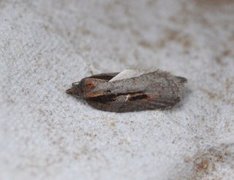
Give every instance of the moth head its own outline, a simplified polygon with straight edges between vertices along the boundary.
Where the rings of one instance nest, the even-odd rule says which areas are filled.
[[[82,92],[83,94],[82,89],[81,82],[74,82],[76,83],[72,83],[72,87],[66,90],[66,93],[71,95],[74,96],[78,96],[76,97],[81,96],[82,96]]]
[[[87,98],[92,90],[96,87],[98,83],[96,79],[90,78],[85,78],[83,79],[79,82],[72,83],[72,87],[66,91],[66,93],[71,95],[74,96],[85,98]]]

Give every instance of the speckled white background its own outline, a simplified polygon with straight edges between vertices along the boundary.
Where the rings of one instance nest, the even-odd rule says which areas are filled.
[[[0,98],[0,180],[61,179],[72,180],[117,179],[143,180],[166,179],[234,179],[234,33],[234,0],[179,0],[175,1],[167,0],[121,0],[81,1],[69,0],[40,0],[36,1],[24,0],[20,1],[2,0],[0,4],[0,81],[1,85]],[[64,93],[71,83],[93,73],[119,71],[127,68],[156,69],[162,69],[189,78],[188,89],[184,100],[174,109],[167,111],[149,111],[118,114],[99,111],[92,108],[82,101],[78,101]]]

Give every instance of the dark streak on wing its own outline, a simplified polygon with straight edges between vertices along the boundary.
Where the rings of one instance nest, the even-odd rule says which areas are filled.
[[[123,96],[125,96],[127,100],[127,96],[129,96],[129,101],[133,101],[137,99],[140,99],[147,98],[147,95],[143,94],[145,93],[139,92],[132,92],[134,93],[129,92],[127,93],[111,94],[107,95],[103,95],[92,97],[87,98],[86,100],[93,101],[93,102],[97,102],[106,103],[111,101],[111,102],[115,101],[118,97]]]
[[[138,93],[137,95],[129,95],[131,96],[127,99],[130,101],[133,101],[142,99],[146,99],[149,97],[147,95],[142,93]]]
[[[120,73],[118,72],[114,73],[105,73],[94,75],[87,78],[94,78],[98,79],[107,80],[108,81],[114,77],[118,74]]]

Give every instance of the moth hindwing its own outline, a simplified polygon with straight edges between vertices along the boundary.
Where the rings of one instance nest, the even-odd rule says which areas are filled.
[[[135,72],[134,73],[132,69],[130,75],[125,71],[118,73],[107,73],[99,74],[84,78],[78,83],[73,83],[72,87],[66,91],[67,93],[77,97],[83,98],[89,104],[93,107],[100,110],[115,112],[124,112],[137,111],[159,109],[167,109],[172,107],[180,101],[185,82],[187,82],[186,78],[171,75],[170,73],[158,70],[153,72],[145,73],[139,72]]]

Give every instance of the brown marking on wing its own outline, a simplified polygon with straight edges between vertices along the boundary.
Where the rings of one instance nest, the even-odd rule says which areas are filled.
[[[93,91],[93,89],[99,84],[107,82],[105,81],[107,80],[92,78],[86,78],[82,80],[83,98],[84,96],[85,100],[86,98],[90,98],[94,97],[101,96],[105,95],[105,92],[97,91]]]
[[[90,78],[86,78],[88,79],[85,79],[84,83],[84,87],[87,89],[92,89],[96,87],[97,83],[96,79]]]

